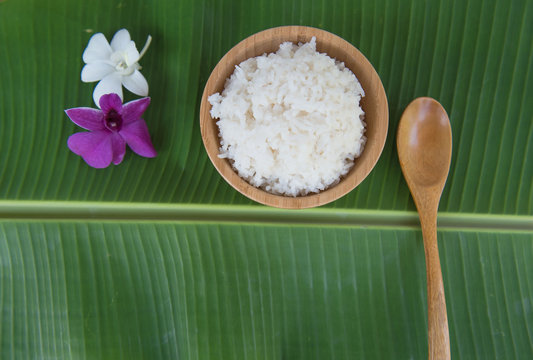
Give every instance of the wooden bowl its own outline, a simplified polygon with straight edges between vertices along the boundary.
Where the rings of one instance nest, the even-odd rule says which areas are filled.
[[[373,168],[381,155],[385,143],[388,127],[388,107],[386,95],[380,79],[374,68],[361,52],[342,38],[323,30],[302,26],[283,26],[262,31],[245,39],[232,48],[219,62],[212,72],[205,87],[201,101],[200,114],[200,125],[203,142],[209,157],[217,170],[230,185],[247,197],[262,204],[280,208],[297,209],[320,206],[340,198],[352,190],[363,181]],[[236,173],[228,160],[219,158],[219,130],[214,119],[210,115],[211,106],[206,99],[212,94],[223,91],[226,79],[232,74],[236,66],[246,59],[277,51],[281,43],[288,41],[295,43],[302,42],[309,42],[315,35],[317,51],[328,55],[345,64],[356,76],[365,91],[365,96],[361,102],[365,115],[367,141],[361,156],[355,159],[355,164],[348,174],[341,178],[339,183],[319,193],[296,197],[292,197],[272,194],[249,184]]]

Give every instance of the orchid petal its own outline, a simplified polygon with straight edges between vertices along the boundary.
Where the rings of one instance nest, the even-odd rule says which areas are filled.
[[[126,143],[124,139],[117,133],[112,134],[112,146],[113,156],[112,160],[113,164],[117,165],[121,163],[124,157],[126,150]]]
[[[111,56],[112,50],[110,45],[105,37],[102,33],[97,33],[91,37],[87,46],[83,53],[82,57],[84,62],[88,63],[100,60],[107,60]]]
[[[81,80],[84,82],[91,82],[98,81],[102,79],[109,74],[115,71],[115,68],[111,65],[107,63],[100,61],[96,61],[85,65],[82,70],[81,75]]]
[[[110,93],[104,95],[100,97],[99,104],[100,107],[106,115],[109,111],[114,110],[118,113],[121,113],[122,109],[122,101],[119,96],[115,93]]]
[[[122,29],[118,31],[117,31],[113,37],[111,41],[111,47],[113,51],[121,51],[125,49],[131,41],[131,38],[129,33],[127,29]]]
[[[127,76],[123,76],[122,83],[126,89],[137,95],[142,96],[148,96],[148,84],[146,80],[139,70],[135,70],[132,74]]]
[[[128,124],[124,124],[121,131],[119,133],[124,139],[130,148],[136,153],[141,156],[147,157],[151,158],[156,156],[157,154],[152,144],[148,130],[148,129],[144,120],[140,119],[140,120]]]
[[[146,97],[137,100],[131,101],[123,105],[122,110],[122,114],[123,124],[127,124],[140,120],[143,114],[146,110],[150,103],[150,97]]]
[[[67,143],[70,150],[76,154],[81,156],[86,162],[89,165],[95,168],[104,168],[110,165],[113,158],[112,139],[111,133],[102,129],[101,131],[83,132],[76,133],[70,136]]]
[[[104,115],[102,111],[96,109],[84,107],[81,107],[64,110],[72,122],[85,129],[90,130],[101,130],[105,129],[104,121]]]
[[[126,63],[128,67],[133,65],[134,64],[139,60],[140,56],[139,52],[136,47],[135,43],[131,40],[127,46],[122,50],[125,54],[125,57]]]
[[[99,106],[99,101],[102,96],[106,94],[114,93],[118,95],[122,99],[123,96],[121,80],[122,76],[117,73],[111,73],[105,77],[99,82],[95,88],[93,93],[93,97],[95,104]]]

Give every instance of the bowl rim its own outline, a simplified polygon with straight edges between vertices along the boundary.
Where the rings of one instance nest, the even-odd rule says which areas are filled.
[[[389,115],[387,97],[382,82],[373,66],[368,60],[355,46],[338,36],[325,30],[306,26],[280,26],[261,31],[247,37],[231,48],[218,62],[209,77],[203,91],[200,107],[200,127],[203,144],[210,160],[220,175],[236,190],[250,199],[268,206],[287,209],[300,209],[320,206],[336,200],[355,189],[369,174],[375,166],[381,155],[384,147],[388,131]],[[381,131],[376,134],[373,156],[360,167],[353,166],[348,173],[337,183],[320,192],[295,197],[273,194],[252,185],[239,176],[227,159],[218,158],[220,144],[218,127],[215,120],[211,118],[210,113],[211,106],[207,100],[208,96],[217,91],[221,92],[224,86],[220,89],[214,89],[214,83],[220,79],[221,74],[227,73],[231,64],[229,75],[224,78],[224,82],[233,72],[236,65],[249,58],[261,55],[250,51],[256,44],[262,41],[270,41],[274,38],[280,41],[278,45],[285,41],[297,42],[288,39],[292,35],[297,37],[298,42],[308,42],[314,35],[317,40],[317,51],[322,52],[318,48],[319,39],[323,41],[329,40],[337,43],[348,56],[356,58],[370,73],[373,82],[377,87],[378,98],[374,101],[382,100],[377,109],[383,113]],[[356,163],[363,155],[367,148],[366,144],[361,157],[355,159]],[[284,38],[282,38],[285,33],[290,34]],[[356,72],[347,66],[354,73]],[[367,89],[363,88],[366,94]]]

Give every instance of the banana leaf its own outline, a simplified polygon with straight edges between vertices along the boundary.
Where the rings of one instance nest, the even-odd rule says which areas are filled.
[[[390,129],[383,155],[371,175],[353,192],[330,206],[340,208],[414,210],[401,175],[395,149],[394,136],[399,117],[407,104],[416,96],[432,96],[441,102],[450,115],[454,138],[453,160],[448,183],[441,204],[441,211],[531,215],[533,211],[533,147],[532,143],[533,77],[531,54],[533,39],[533,2],[524,0],[476,1],[285,1],[193,0],[125,1],[7,0],[0,3],[0,117],[0,198],[12,200],[43,200],[110,201],[255,205],[228,186],[209,162],[201,142],[198,115],[201,92],[212,69],[225,52],[242,39],[258,31],[279,25],[296,24],[319,27],[339,35],[359,48],[373,64],[382,79],[390,105]],[[91,35],[102,31],[109,39],[119,28],[128,28],[140,47],[147,35],[152,34],[153,42],[141,65],[151,87],[152,104],[145,117],[159,156],[151,161],[128,153],[123,165],[99,171],[90,168],[66,148],[66,138],[77,130],[62,111],[67,108],[92,105],[93,84],[81,83],[82,53]]]
[[[432,96],[441,102],[450,116],[453,134],[453,161],[440,206],[439,245],[447,301],[453,359],[533,359],[533,100],[533,1],[524,0],[503,1],[415,0],[248,1],[240,0],[0,0],[0,359],[419,359],[427,357],[427,325],[424,251],[414,207],[398,164],[395,141],[396,127],[403,109],[416,96]],[[291,212],[263,208],[234,191],[217,173],[203,150],[199,127],[199,102],[207,77],[220,58],[239,41],[256,32],[279,25],[307,25],[329,30],[357,46],[377,69],[389,98],[390,124],[387,142],[380,160],[368,178],[348,195],[319,209]],[[92,105],[93,84],[81,83],[82,53],[91,35],[101,31],[109,38],[120,28],[128,28],[139,48],[149,33],[154,41],[140,63],[150,85],[151,105],[145,116],[158,156],[149,160],[128,152],[123,163],[100,171],[89,167],[66,147],[67,138],[79,129],[64,115],[64,109]]]
[[[0,242],[2,289],[1,358],[196,359],[354,359],[423,359],[427,354],[425,276],[425,266],[420,232],[416,230],[355,227],[346,228],[305,225],[260,225],[176,223],[18,221],[0,224]],[[531,346],[532,314],[533,235],[526,233],[498,233],[445,230],[439,233],[453,358],[475,359],[528,359],[533,354]]]

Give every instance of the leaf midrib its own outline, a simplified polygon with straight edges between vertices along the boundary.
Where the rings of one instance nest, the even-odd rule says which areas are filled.
[[[235,223],[322,226],[346,226],[400,228],[415,228],[419,226],[417,213],[412,211],[397,211],[321,208],[298,210],[284,210],[255,205],[239,205],[175,204],[109,202],[37,201],[0,201],[0,220],[22,220],[87,221],[142,222],[177,222]],[[533,232],[533,216],[494,214],[457,213],[439,212],[438,226],[440,230],[461,230],[502,232]]]

